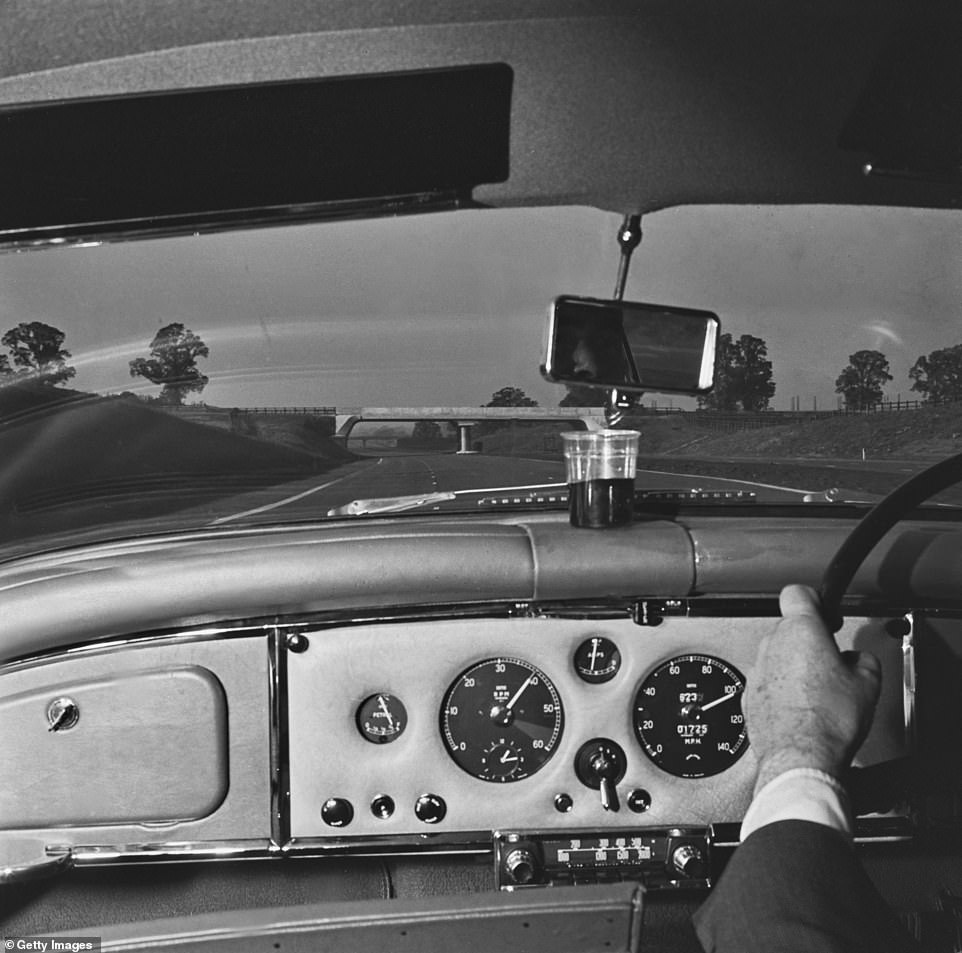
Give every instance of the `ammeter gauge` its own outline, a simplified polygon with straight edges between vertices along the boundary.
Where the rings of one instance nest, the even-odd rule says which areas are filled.
[[[574,666],[579,677],[586,682],[594,684],[607,682],[614,678],[621,666],[621,654],[615,643],[606,637],[592,636],[582,642],[578,647],[574,656]]]

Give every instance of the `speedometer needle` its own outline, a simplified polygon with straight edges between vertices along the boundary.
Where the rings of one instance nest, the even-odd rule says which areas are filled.
[[[736,697],[737,693],[733,692],[733,693],[726,694],[708,703],[699,706],[702,712],[706,711],[726,701]]]
[[[508,702],[506,706],[506,711],[511,712],[513,708],[523,693],[533,680],[535,676],[532,673],[519,688]]]

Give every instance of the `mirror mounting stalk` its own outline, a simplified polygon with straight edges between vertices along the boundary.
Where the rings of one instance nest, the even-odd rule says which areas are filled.
[[[623,301],[632,252],[642,242],[643,232],[641,226],[641,216],[637,214],[625,216],[618,233],[617,239],[621,249],[621,254],[613,299]],[[642,395],[625,393],[617,388],[612,388],[606,392],[605,405],[605,418],[608,427],[615,427],[622,418],[639,404]]]
[[[626,215],[618,232],[617,240],[621,248],[621,254],[613,299],[623,300],[632,253],[641,242],[643,236],[640,214]]]

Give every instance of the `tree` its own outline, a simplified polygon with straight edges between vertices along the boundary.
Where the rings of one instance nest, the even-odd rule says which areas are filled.
[[[508,386],[502,388],[493,394],[491,400],[484,406],[491,407],[533,407],[538,406],[538,402],[531,398],[527,397],[522,389],[516,387]]]
[[[728,332],[719,337],[716,355],[714,388],[710,393],[698,399],[699,408],[724,411],[762,411],[767,409],[775,391],[775,385],[772,379],[772,363],[767,358],[767,345],[763,339],[745,333],[736,342]]]
[[[924,395],[925,400],[931,402],[953,401],[962,400],[962,343],[954,346],[935,350],[927,356],[920,356],[910,370],[909,375],[913,382],[911,389]]]
[[[849,364],[842,371],[836,381],[836,393],[843,395],[847,409],[864,410],[881,402],[883,398],[883,386],[893,379],[889,371],[889,363],[884,354],[876,350],[860,350],[849,356]]]
[[[39,321],[21,323],[9,330],[0,338],[0,342],[9,349],[13,364],[18,374],[52,386],[63,383],[76,375],[76,370],[66,362],[72,356],[63,346],[66,334],[59,329]],[[9,373],[11,369],[5,356],[0,362],[0,373]]]
[[[741,404],[745,411],[762,411],[768,409],[770,401],[775,392],[775,385],[772,379],[772,363],[767,358],[767,346],[763,339],[747,334],[740,337],[737,345],[741,352],[739,365],[741,384]]]
[[[527,396],[523,390],[517,387],[506,386],[492,394],[492,399],[484,407],[537,407],[539,402]],[[486,437],[507,427],[525,426],[515,421],[507,420],[482,420],[477,423],[472,431],[474,438]]]
[[[196,362],[198,357],[209,357],[209,348],[199,337],[181,323],[176,322],[168,325],[158,331],[150,345],[150,356],[129,361],[131,377],[142,376],[152,383],[164,385],[159,398],[164,402],[180,406],[188,393],[202,391],[210,379],[197,369]]]

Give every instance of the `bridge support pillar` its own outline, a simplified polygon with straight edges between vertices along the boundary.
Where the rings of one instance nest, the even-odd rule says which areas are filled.
[[[458,454],[468,454],[477,453],[478,451],[472,449],[471,442],[471,433],[474,422],[464,422],[458,421],[457,424],[459,432],[459,445]]]
[[[342,439],[345,443],[354,426],[363,418],[360,414],[335,414],[335,439]]]

